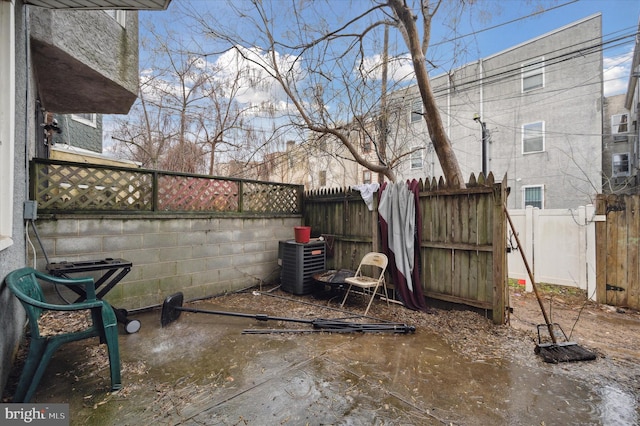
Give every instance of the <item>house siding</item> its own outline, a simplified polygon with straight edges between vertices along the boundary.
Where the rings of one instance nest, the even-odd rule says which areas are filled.
[[[523,208],[522,187],[541,185],[544,189],[544,206],[548,208],[570,208],[591,203],[601,189],[602,161],[600,156],[602,139],[602,54],[600,49],[580,51],[591,46],[597,46],[602,36],[601,15],[597,14],[502,52],[443,75],[432,78],[432,85],[439,109],[464,176],[478,175],[482,169],[481,145],[481,126],[473,120],[475,114],[480,114],[490,134],[490,141],[487,148],[488,170],[500,178],[506,174],[511,191],[508,203],[509,208]],[[544,56],[544,87],[522,93],[521,64]],[[544,123],[544,151],[524,154],[522,150],[522,125],[537,122]],[[437,160],[418,170],[411,170],[408,160],[401,166],[398,174],[401,179],[441,176],[442,170]],[[417,143],[422,143],[428,153],[430,144],[428,136],[420,141],[414,135],[427,135],[425,122],[407,124],[415,129],[406,132],[407,139],[415,138]],[[413,87],[407,91],[394,94],[396,98],[410,99],[417,96],[417,88]]]
[[[27,86],[34,87],[34,80],[28,80],[27,66],[24,60],[16,60],[15,85],[16,95],[15,99],[16,105],[14,149],[14,183],[13,202],[14,208],[12,237],[14,243],[9,247],[0,251],[0,277],[4,278],[10,271],[26,265],[26,249],[22,211],[27,191],[27,186],[25,141],[34,135],[26,129],[33,129],[33,115],[27,115],[25,123],[24,111],[29,107],[33,107],[33,100],[25,97]],[[24,311],[17,299],[13,296],[3,283],[0,287],[0,387],[4,388],[9,374],[9,368],[15,355],[19,345],[26,319]],[[15,1],[15,40],[16,58],[26,58],[26,46],[23,15],[26,7],[19,1]]]
[[[0,250],[0,280],[11,271],[29,265],[26,252],[32,248],[25,236],[24,204],[28,196],[29,181],[28,170],[29,160],[36,155],[36,146],[42,138],[42,122],[36,122],[36,98],[40,100],[47,111],[59,114],[79,112],[112,113],[127,113],[137,94],[138,62],[138,25],[136,12],[127,12],[127,23],[124,29],[103,11],[60,11],[28,6],[21,0],[10,2],[15,14],[14,27],[15,69],[9,73],[15,80],[15,115],[10,118],[14,126],[13,149],[13,203],[11,245]],[[4,285],[0,285],[0,387],[4,388],[18,347],[24,332],[25,314],[20,304]],[[8,198],[0,202],[9,204]]]

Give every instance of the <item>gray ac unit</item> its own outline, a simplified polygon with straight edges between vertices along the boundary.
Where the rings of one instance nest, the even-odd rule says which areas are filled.
[[[281,266],[281,286],[284,291],[298,295],[312,293],[316,284],[312,275],[325,271],[326,250],[324,241],[317,241],[313,240],[307,243],[298,243],[293,240],[279,241],[278,257],[278,261]]]

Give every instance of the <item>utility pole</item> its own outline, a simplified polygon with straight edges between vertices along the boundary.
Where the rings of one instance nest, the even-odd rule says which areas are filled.
[[[487,151],[488,133],[485,122],[481,120],[480,114],[474,114],[474,121],[477,121],[481,125],[482,133],[482,172],[485,178],[487,177],[488,170],[487,157]]]
[[[386,151],[387,141],[388,123],[387,100],[388,59],[388,48],[389,30],[387,25],[384,26],[384,37],[382,61],[381,103],[381,114],[379,122],[379,130],[380,136],[378,150],[379,159],[386,163]],[[380,171],[378,174],[378,183],[382,184],[384,180],[384,174]]]

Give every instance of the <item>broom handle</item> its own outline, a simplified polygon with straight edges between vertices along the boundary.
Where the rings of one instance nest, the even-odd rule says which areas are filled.
[[[538,291],[537,286],[535,282],[533,274],[527,260],[517,233],[514,226],[510,216],[507,210],[506,206],[503,206],[504,211],[514,236],[523,261],[529,277],[532,284],[533,289],[542,312],[544,319],[548,329],[552,340],[554,344],[557,344],[556,338],[553,330],[553,326],[548,317],[543,303]]]

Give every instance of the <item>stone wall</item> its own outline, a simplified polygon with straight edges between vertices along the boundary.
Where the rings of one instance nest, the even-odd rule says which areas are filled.
[[[37,220],[37,226],[42,248],[36,235],[31,231],[32,250],[31,257],[35,256],[38,269],[45,270],[44,247],[50,262],[89,260],[108,258],[122,258],[133,262],[131,272],[104,298],[118,308],[137,309],[161,304],[166,296],[178,291],[183,292],[186,299],[200,298],[237,290],[276,280],[279,273],[278,258],[278,240],[294,239],[293,227],[301,224],[301,217],[259,218],[255,217],[207,218],[168,217],[164,218],[76,218],[69,216]]]

